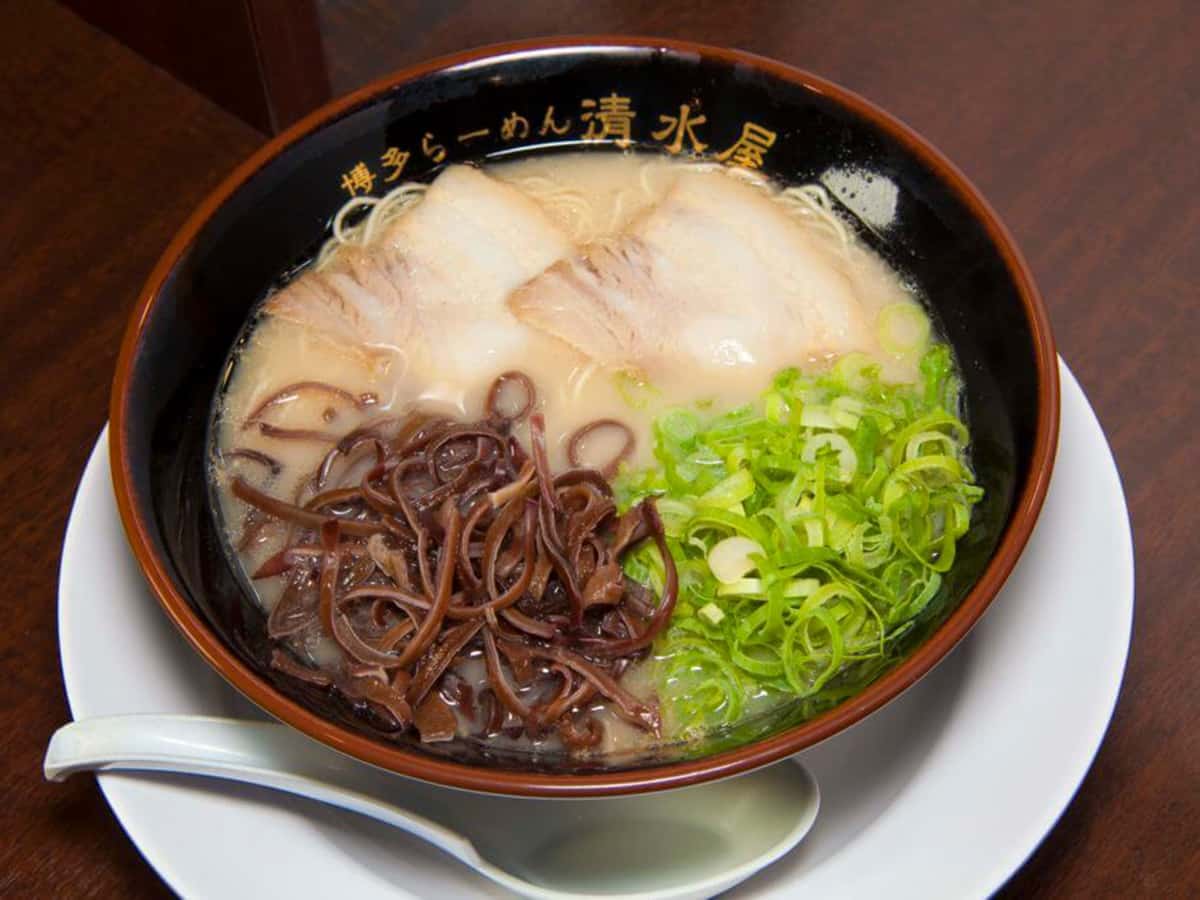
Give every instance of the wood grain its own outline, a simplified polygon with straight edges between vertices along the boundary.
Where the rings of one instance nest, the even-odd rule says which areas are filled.
[[[0,408],[0,479],[5,493],[3,592],[6,622],[0,637],[0,897],[137,897],[170,896],[120,829],[90,778],[52,786],[42,781],[39,763],[51,732],[68,718],[57,656],[55,604],[59,550],[74,488],[95,437],[106,420],[107,396],[119,339],[137,290],[169,236],[208,189],[263,139],[252,129],[55,5],[38,3],[0,3],[0,261],[0,321],[4,322],[0,377],[6,393]]]
[[[1147,0],[1131,5],[1075,0],[1046,3],[826,0],[802,3],[594,0],[539,2],[325,0],[317,5],[335,94],[416,60],[468,46],[530,35],[591,31],[655,33],[743,47],[811,69],[858,91],[908,121],[956,161],[989,197],[1022,245],[1047,299],[1061,351],[1080,378],[1111,440],[1131,504],[1137,559],[1137,619],[1127,679],[1110,733],[1078,796],[1044,844],[1002,893],[1004,897],[1188,897],[1200,894],[1200,738],[1194,706],[1200,691],[1200,629],[1194,623],[1200,583],[1194,535],[1200,531],[1200,482],[1191,470],[1200,453],[1196,385],[1200,380],[1200,7],[1185,0]],[[8,395],[0,413],[6,505],[8,626],[0,636],[0,747],[5,763],[0,788],[0,896],[165,896],[165,891],[128,842],[89,781],[43,786],[38,767],[47,736],[65,717],[54,630],[55,571],[70,494],[104,414],[108,380],[125,312],[156,255],[192,204],[261,137],[51,3],[5,4],[0,40],[0,260],[0,310],[6,323],[0,365]]]

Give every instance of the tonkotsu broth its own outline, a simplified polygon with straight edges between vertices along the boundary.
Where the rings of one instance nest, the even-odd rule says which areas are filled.
[[[240,545],[248,507],[229,490],[235,474],[285,499],[297,497],[331,445],[313,440],[283,440],[246,422],[265,400],[288,385],[315,380],[332,384],[368,402],[357,405],[317,392],[304,392],[263,412],[258,420],[276,428],[344,434],[369,421],[417,407],[469,422],[480,418],[491,381],[502,372],[519,368],[537,385],[540,410],[544,413],[552,469],[567,468],[566,441],[578,428],[597,419],[616,418],[633,429],[637,445],[630,463],[640,467],[653,464],[651,424],[665,408],[701,402],[716,410],[732,408],[759,397],[766,384],[761,370],[730,366],[697,367],[656,373],[648,390],[635,377],[606,370],[559,339],[525,325],[503,306],[484,314],[448,317],[446,340],[474,374],[463,378],[414,366],[405,345],[373,346],[367,354],[285,317],[258,313],[232,356],[228,383],[219,398],[214,424],[214,486],[230,546],[264,610],[270,612],[283,588],[283,577],[250,580],[249,575],[282,548],[288,526],[269,522],[252,541]],[[485,167],[486,174],[517,189],[536,204],[575,247],[616,238],[658,205],[682,174],[709,179],[746,179],[773,196],[778,188],[748,173],[654,156],[605,152],[537,156]],[[894,272],[813,204],[791,203],[786,207],[808,232],[816,252],[849,281],[873,327],[879,311],[892,304],[916,302]],[[605,729],[597,752],[624,751],[652,741],[648,734],[605,712],[603,702],[595,705]],[[315,666],[335,669],[343,664],[343,653],[331,639],[308,639],[292,649]],[[916,376],[913,354],[890,354],[876,346],[872,355],[889,381],[910,381]],[[622,676],[622,684],[644,696],[652,695],[653,684],[640,663]],[[459,674],[478,685],[484,680],[479,657],[458,664]],[[790,364],[810,371],[829,367],[831,356],[790,359]],[[264,453],[280,464],[280,472],[271,475],[253,453]],[[497,736],[493,741],[514,746],[529,744],[528,738]],[[549,753],[559,748],[552,736],[539,747]],[[585,456],[605,454],[605,446],[588,446]],[[517,435],[528,445],[527,428],[518,427]],[[421,208],[419,199],[403,216]]]

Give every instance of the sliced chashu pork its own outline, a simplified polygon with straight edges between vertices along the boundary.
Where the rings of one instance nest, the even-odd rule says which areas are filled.
[[[534,202],[514,188],[467,166],[451,166],[434,181],[420,202],[397,219],[368,247],[345,247],[321,270],[307,272],[270,298],[264,307],[267,314],[307,327],[360,356],[404,359],[409,374],[436,374],[439,379],[457,383],[488,377],[519,361],[525,333],[503,302],[512,290],[573,250],[569,240]]]
[[[560,261],[511,295],[508,305],[519,319],[562,340],[605,367],[636,370],[653,377],[656,373],[686,371],[689,366],[777,369],[791,364],[873,345],[874,328],[839,260],[764,192],[722,173],[688,173],[681,175],[660,204],[633,223],[622,236],[585,247],[581,254]]]

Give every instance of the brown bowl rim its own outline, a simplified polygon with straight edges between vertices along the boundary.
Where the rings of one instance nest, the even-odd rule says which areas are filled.
[[[1030,271],[1008,231],[982,195],[955,165],[907,125],[853,92],[799,68],[742,51],[675,39],[598,35],[515,41],[490,45],[437,58],[396,71],[318,109],[266,143],[225,178],[188,217],[161,256],[140,292],[120,349],[110,402],[112,479],[119,511],[133,554],[165,612],[199,654],[235,688],[273,716],[313,738],[353,757],[396,773],[455,788],[518,796],[573,797],[628,794],[680,787],[734,775],[785,758],[851,726],[910,687],[949,652],[981,616],[1007,578],[1029,538],[1047,492],[1058,438],[1059,388],[1056,351],[1045,308]],[[215,634],[174,585],[166,565],[153,548],[148,525],[134,504],[127,432],[130,379],[146,321],[164,283],[201,228],[224,201],[274,157],[333,118],[405,82],[444,69],[489,58],[542,50],[589,47],[662,49],[747,66],[826,95],[875,124],[914,153],[957,193],[994,241],[1017,288],[1031,327],[1036,356],[1039,406],[1030,475],[1016,500],[1010,524],[978,582],[944,623],[905,660],[858,695],[814,719],[757,742],[703,758],[636,769],[589,774],[552,774],[495,769],[434,758],[357,734],[319,716],[281,694],[239,660]]]

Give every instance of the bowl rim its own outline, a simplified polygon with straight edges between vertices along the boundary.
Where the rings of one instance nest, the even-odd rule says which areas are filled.
[[[448,787],[515,796],[576,797],[629,794],[680,787],[735,775],[785,758],[851,726],[907,689],[950,652],[981,616],[1008,577],[1031,534],[1048,489],[1058,439],[1059,387],[1055,345],[1044,305],[1027,264],[1009,232],[980,192],[952,162],[910,127],[857,94],[805,70],[747,52],[676,39],[606,35],[580,35],[497,43],[434,58],[393,72],[315,110],[259,148],[228,175],[190,214],[160,256],[139,294],[121,344],[110,399],[111,472],[118,509],[132,551],[159,604],[195,650],[233,687],[269,714],[314,739],[374,766]],[[236,657],[176,588],[166,563],[155,551],[148,523],[135,504],[128,432],[131,378],[146,323],[165,283],[204,225],[226,200],[276,156],[328,122],[405,83],[442,70],[524,56],[585,49],[604,50],[652,49],[746,66],[827,96],[880,128],[928,165],[958,196],[993,241],[1018,292],[1031,330],[1036,360],[1039,404],[1030,473],[1015,499],[1011,520],[983,574],[946,621],[907,658],[856,696],[813,719],[756,742],[697,759],[610,772],[581,774],[524,772],[449,761],[378,741],[324,718],[286,697]]]

